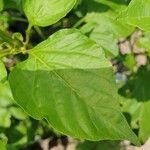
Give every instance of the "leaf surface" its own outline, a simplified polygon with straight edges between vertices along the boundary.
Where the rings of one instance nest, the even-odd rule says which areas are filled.
[[[93,40],[95,41],[103,47],[106,51],[115,56],[117,55],[119,50],[118,49],[117,42],[119,38],[123,38],[128,36],[133,32],[134,28],[128,25],[116,20],[114,16],[112,18],[112,15],[108,13],[90,13],[86,15],[85,20],[86,24],[85,25],[81,27],[81,31],[85,33],[89,33],[89,37]]]
[[[41,119],[46,118],[50,125],[61,133],[82,139],[99,140],[111,139],[112,140],[127,139],[138,145],[138,140],[131,130],[119,109],[117,98],[117,93],[115,84],[113,78],[113,74],[111,66],[105,57],[105,56],[101,47],[75,29],[70,29],[68,30],[63,30],[59,31],[43,42],[34,48],[29,53],[29,58],[25,61],[17,65],[10,74],[9,80],[14,98],[21,107],[33,117],[37,119]]]
[[[31,25],[44,26],[48,26],[53,24],[60,20],[62,18],[72,9],[76,2],[76,0],[45,0],[43,3],[43,0],[24,0],[23,7],[25,13]]]
[[[121,13],[120,17],[119,15],[119,20],[120,20],[131,25],[139,27],[141,29],[142,29],[146,31],[150,31],[150,0],[132,0],[129,5],[127,9]]]

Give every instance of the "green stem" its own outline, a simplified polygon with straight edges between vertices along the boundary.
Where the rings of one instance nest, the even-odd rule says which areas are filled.
[[[0,58],[4,57],[10,54],[10,49],[9,51],[8,49],[4,51],[0,51]]]
[[[12,51],[9,49],[5,50],[0,51],[0,58],[7,57],[5,56],[11,55],[15,55],[23,52],[21,51]]]
[[[85,17],[84,17],[78,21],[73,27],[76,28],[78,28],[81,24],[85,22]]]
[[[38,33],[41,38],[41,39],[45,39],[46,38],[42,31],[41,30],[38,26],[34,26],[35,31]]]
[[[26,40],[24,44],[26,48],[26,46],[27,46],[30,40],[30,37],[32,26],[33,25],[29,24],[27,29],[26,32]]]
[[[20,17],[10,17],[10,20],[14,21],[18,21],[26,23],[29,22],[25,19]]]

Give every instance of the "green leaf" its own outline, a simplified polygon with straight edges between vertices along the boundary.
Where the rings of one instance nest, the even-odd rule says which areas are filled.
[[[86,23],[85,25],[81,27],[81,31],[85,33],[86,32],[88,32],[91,39],[95,41],[103,47],[106,51],[106,52],[111,54],[115,56],[118,55],[118,49],[117,42],[119,38],[128,37],[133,31],[135,29],[130,26],[122,23],[118,21],[108,13],[90,13],[86,15],[85,19],[84,19]],[[89,30],[84,30],[87,29]]]
[[[131,26],[116,20],[116,17],[112,16],[110,15],[112,14],[106,13],[89,13],[85,18],[85,22],[88,23],[92,22],[96,24],[98,29],[96,29],[100,31],[98,32],[105,33],[109,33],[113,34],[114,37],[117,38],[127,37],[128,36],[133,32],[134,28],[131,27]]]
[[[27,116],[23,110],[17,107],[11,107],[9,111],[10,111],[11,115],[15,118],[19,120],[24,120],[28,117]]]
[[[119,15],[119,20],[120,20],[131,25],[139,27],[141,29],[148,31],[150,31],[150,1],[148,0],[132,0],[129,5],[127,9],[121,13],[120,17]]]
[[[0,82],[7,78],[7,72],[5,67],[1,60],[0,61]]]
[[[97,140],[104,140],[108,139],[113,140],[127,139],[138,145],[138,139],[131,130],[119,109],[117,98],[117,93],[116,86],[113,79],[113,74],[111,66],[105,57],[101,48],[95,43],[75,29],[71,29],[69,30],[63,30],[59,31],[43,42],[34,48],[29,53],[29,58],[15,67],[10,74],[9,79],[10,84],[14,98],[19,105],[34,118],[42,120],[41,119],[45,118],[53,128],[64,134],[82,139]]]
[[[130,77],[128,81],[119,91],[120,94],[126,97],[126,99],[122,100],[123,110],[123,111],[128,113],[130,115],[131,119],[131,123],[132,127],[137,129],[138,126],[139,132],[139,137],[144,143],[150,136],[150,128],[149,123],[150,109],[149,111],[150,105],[150,86],[149,88],[150,82],[150,71],[144,68],[141,68],[137,73]]]
[[[3,0],[0,0],[0,11],[4,10],[3,9]]]
[[[139,123],[140,127],[139,135],[140,139],[143,139],[141,140],[145,141],[149,138],[150,134],[150,126],[149,125],[150,119],[149,115],[150,117],[150,102],[148,101],[149,102],[145,102],[142,107],[141,110],[141,112],[140,117],[141,115]]]
[[[43,3],[43,0],[24,0],[23,7],[25,13],[31,25],[44,26],[48,26],[53,24],[60,20],[62,18],[72,9],[76,2],[76,0],[57,0],[59,1],[53,0],[45,0]]]
[[[139,129],[139,123],[141,112],[141,110],[143,103],[139,102],[135,99],[120,97],[120,102],[122,107],[121,108],[123,113],[127,115],[126,116],[133,130],[134,129]]]

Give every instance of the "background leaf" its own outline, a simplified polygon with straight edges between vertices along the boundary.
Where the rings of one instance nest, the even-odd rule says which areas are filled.
[[[132,0],[129,5],[127,9],[121,13],[120,17],[119,15],[119,20],[124,21],[122,22],[127,23],[131,25],[139,27],[139,28],[144,30],[146,31],[150,31],[150,1],[148,0]]]
[[[24,0],[23,7],[25,13],[31,25],[44,26],[48,26],[53,24],[60,20],[62,18],[72,9],[76,2],[76,0],[58,0],[60,1],[52,0],[45,0],[43,3],[43,0]]]
[[[150,75],[150,71],[144,68],[140,68],[138,72],[129,78],[128,82],[119,90],[119,93],[125,97],[126,98],[121,99],[122,111],[126,113],[130,117],[129,120],[130,123],[133,129],[139,129],[139,137],[141,141],[146,141],[149,137],[150,133],[149,118],[150,113],[149,109],[150,105],[150,96],[149,89],[150,79],[149,81]]]
[[[109,53],[115,56],[118,55],[119,50],[117,44],[119,38],[124,38],[130,35],[134,30],[134,28],[126,24],[124,24],[116,20],[116,18],[112,15],[111,14],[113,13],[90,13],[86,15],[84,20],[87,23],[80,28],[83,33],[88,34],[91,39],[95,41],[99,44],[105,49],[106,53]]]

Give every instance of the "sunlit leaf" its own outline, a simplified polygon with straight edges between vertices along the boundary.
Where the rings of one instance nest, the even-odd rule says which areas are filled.
[[[78,30],[72,29],[64,30],[59,31],[43,42],[34,48],[29,53],[29,58],[25,61],[17,65],[12,71],[9,78],[10,85],[13,93],[14,98],[21,107],[33,117],[40,120],[44,118],[48,121],[51,126],[60,132],[70,136],[76,137],[81,139],[98,140],[107,140],[105,139],[116,140],[127,139],[138,145],[138,140],[129,127],[126,121],[120,111],[117,100],[118,99],[116,87],[113,79],[113,75],[111,66],[107,60],[100,46],[83,35]]]

